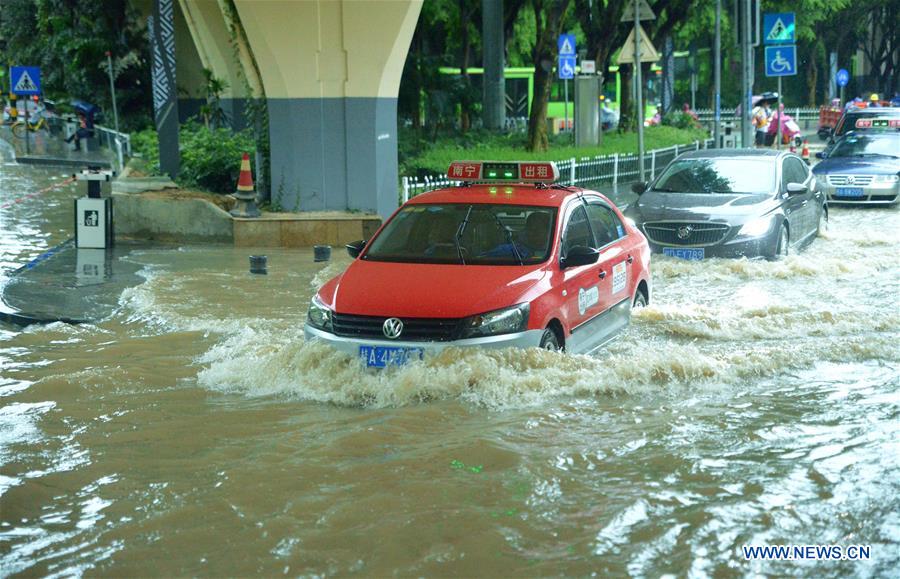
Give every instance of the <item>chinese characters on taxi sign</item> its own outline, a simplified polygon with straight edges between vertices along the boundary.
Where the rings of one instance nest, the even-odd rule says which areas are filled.
[[[450,179],[464,181],[495,181],[518,182],[555,182],[559,177],[559,172],[554,162],[474,162],[460,161],[451,163],[447,174]]]
[[[855,124],[855,128],[900,128],[900,119],[858,119]]]

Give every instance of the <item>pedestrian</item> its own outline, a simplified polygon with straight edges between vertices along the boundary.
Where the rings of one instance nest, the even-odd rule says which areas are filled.
[[[881,107],[879,96],[877,93],[872,93],[869,100],[868,107],[871,108],[876,108]]]
[[[769,127],[770,119],[772,115],[768,101],[763,99],[753,108],[751,115],[752,121],[755,128],[755,145],[758,147],[764,147],[766,144],[766,135]]]
[[[83,111],[79,110],[77,111],[79,127],[71,136],[65,139],[66,143],[71,143],[74,138],[74,151],[81,151],[80,144],[81,139],[93,137],[94,135],[94,129],[93,114],[87,114]]]

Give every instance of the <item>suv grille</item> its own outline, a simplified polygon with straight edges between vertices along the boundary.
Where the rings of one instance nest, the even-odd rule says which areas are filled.
[[[397,339],[401,341],[449,341],[454,339],[460,319],[424,318],[399,318],[403,323],[403,329],[401,334]],[[387,317],[379,317],[342,314],[334,312],[332,319],[334,332],[337,336],[360,338],[387,339],[383,332],[383,325]]]
[[[874,175],[828,175],[828,181],[829,185],[838,186],[853,186],[864,187],[870,185],[874,178]]]
[[[700,246],[715,244],[723,240],[730,228],[727,224],[715,223],[658,222],[644,225],[646,235],[654,243],[664,245]]]

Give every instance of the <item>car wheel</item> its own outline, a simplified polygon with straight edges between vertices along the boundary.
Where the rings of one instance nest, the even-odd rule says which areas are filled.
[[[776,249],[775,259],[782,259],[788,256],[789,252],[789,233],[786,225],[782,224]]]
[[[816,235],[818,237],[823,237],[827,235],[828,229],[828,219],[827,212],[823,209],[820,215]]]
[[[647,306],[647,304],[645,296],[642,292],[638,291],[635,296],[633,304],[632,309],[639,309]]]
[[[560,347],[558,338],[556,334],[552,329],[548,327],[545,330],[541,338],[540,344],[540,348],[553,351],[560,351]]]

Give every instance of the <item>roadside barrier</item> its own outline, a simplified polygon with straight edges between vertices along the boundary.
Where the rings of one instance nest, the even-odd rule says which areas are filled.
[[[74,176],[54,184],[32,193],[24,195],[11,201],[7,202],[0,206],[0,209],[6,209],[23,201],[37,196],[47,192],[70,184],[76,180]]]
[[[565,185],[575,185],[583,187],[611,186],[614,194],[618,192],[619,183],[629,184],[639,179],[639,160],[637,154],[614,154],[601,156],[573,158],[555,162],[560,174],[559,183]],[[645,151],[645,179],[652,180],[671,161],[682,153],[712,147],[713,138],[693,143]],[[421,178],[405,176],[401,178],[402,203],[421,193],[444,187],[458,185],[460,181],[449,180],[445,175],[427,175]]]

